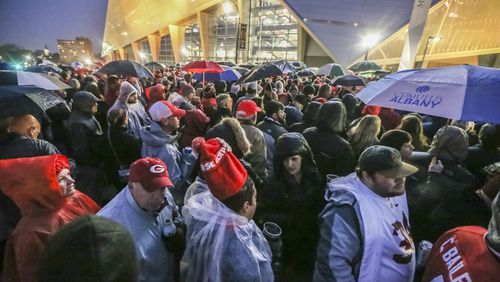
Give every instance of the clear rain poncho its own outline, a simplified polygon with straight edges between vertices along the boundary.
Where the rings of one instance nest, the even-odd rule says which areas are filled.
[[[181,281],[201,281],[208,282],[231,281],[275,281],[271,266],[272,256],[269,245],[262,232],[253,221],[237,214],[228,208],[213,196],[210,192],[206,191],[191,197],[183,209],[183,214],[187,227],[187,243],[185,252],[181,262]]]

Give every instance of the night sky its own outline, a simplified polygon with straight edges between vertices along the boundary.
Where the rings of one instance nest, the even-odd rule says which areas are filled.
[[[0,0],[0,44],[12,43],[29,50],[42,49],[46,43],[51,52],[57,52],[57,39],[73,39],[77,36],[82,36],[90,38],[93,44],[94,52],[99,53],[101,49],[104,30],[107,6],[107,0]]]

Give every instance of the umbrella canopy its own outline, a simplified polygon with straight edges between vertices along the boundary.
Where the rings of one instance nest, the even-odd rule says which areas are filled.
[[[197,73],[221,72],[225,71],[224,70],[221,66],[216,63],[212,61],[194,61],[184,66],[181,70],[188,72]]]
[[[13,70],[15,69],[14,66],[13,66],[10,64],[6,62],[0,62],[0,70]]]
[[[41,65],[36,65],[26,68],[26,71],[30,72],[39,73],[46,73],[51,72],[58,73],[62,71],[63,70],[58,67],[50,65],[46,65],[40,64]]]
[[[140,64],[136,62],[128,60],[119,60],[115,61],[112,61],[103,66],[97,73],[105,73],[111,75],[118,75],[139,77],[152,78],[153,76],[151,72],[147,68]]]
[[[291,73],[296,71],[295,67],[292,64],[285,60],[278,60],[280,61],[276,61],[270,62],[275,65],[284,73]]]
[[[218,64],[222,66],[223,65],[231,67],[235,67],[237,65],[232,62],[226,61],[221,61],[219,62],[215,62]]]
[[[335,77],[344,75],[346,73],[340,64],[332,63],[328,63],[330,64],[326,64],[320,67],[317,72],[318,75],[323,75],[331,77]]]
[[[143,65],[153,72],[158,71],[164,71],[166,67],[165,65],[158,62],[154,62],[153,60],[153,62],[149,62]]]
[[[242,75],[244,75],[250,71],[249,69],[241,67],[231,67]]]
[[[39,117],[43,116],[43,112],[59,104],[65,102],[61,97],[46,90],[30,86],[0,86],[0,118],[5,118],[23,114],[31,114]],[[15,107],[11,106],[15,104]]]
[[[82,68],[84,67],[84,64],[78,61],[74,61],[69,65],[75,69]]]
[[[333,83],[334,85],[351,86],[365,86],[366,84],[366,80],[365,78],[360,76],[354,75],[348,74],[350,75],[345,75],[337,77]]]
[[[21,71],[0,71],[0,85],[23,86],[35,86],[42,89],[49,90],[59,90],[72,88],[60,81],[56,78],[41,74]]]
[[[240,64],[239,67],[249,69],[247,70],[252,70],[255,66],[254,64]]]
[[[279,67],[274,64],[270,63],[266,63],[256,67],[246,74],[242,76],[241,77],[236,83],[239,84],[251,82],[274,76],[278,76],[283,74],[283,72]]]
[[[238,80],[241,76],[241,74],[237,71],[230,67],[224,65],[220,66],[224,69],[224,72],[214,73],[213,72],[205,74],[205,80],[208,81],[213,82],[221,80],[226,81],[234,81]],[[203,79],[203,74],[197,73],[193,74],[193,79],[199,80],[198,81]]]
[[[500,109],[500,69],[481,67],[465,65],[442,68],[407,70],[391,74],[378,81],[371,83],[357,95],[365,104],[393,108],[408,111],[465,121],[500,123],[500,115],[498,109]]]
[[[349,70],[351,70],[355,72],[361,72],[374,70],[378,70],[382,69],[382,67],[373,62],[369,61],[362,61],[364,62],[359,62],[350,67]]]
[[[317,74],[312,71],[312,70],[307,69],[299,71],[295,74],[300,77],[304,77],[313,76]]]

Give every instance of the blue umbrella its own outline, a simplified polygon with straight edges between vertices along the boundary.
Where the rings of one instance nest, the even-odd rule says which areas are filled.
[[[213,82],[221,80],[226,81],[234,81],[238,80],[241,76],[239,72],[235,70],[230,67],[224,65],[220,65],[220,67],[225,70],[224,71],[219,73],[211,73],[209,72],[205,73],[205,81],[209,81]],[[193,79],[200,81],[203,80],[203,74],[201,73],[196,73],[194,74],[193,75]]]
[[[391,74],[378,81],[371,83],[357,95],[365,104],[391,108],[465,121],[500,123],[500,69],[473,66],[469,65],[462,65],[442,68],[407,70]]]

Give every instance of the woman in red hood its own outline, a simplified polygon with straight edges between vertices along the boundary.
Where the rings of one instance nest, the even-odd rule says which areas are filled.
[[[7,242],[4,259],[4,266],[2,278],[6,281],[38,281],[37,276],[40,256],[49,238],[65,224],[82,215],[94,214],[99,210],[99,206],[90,198],[74,188],[74,181],[70,175],[68,159],[61,155],[50,155],[37,157],[0,160],[0,188],[2,192],[12,199],[21,211],[21,219]]]

